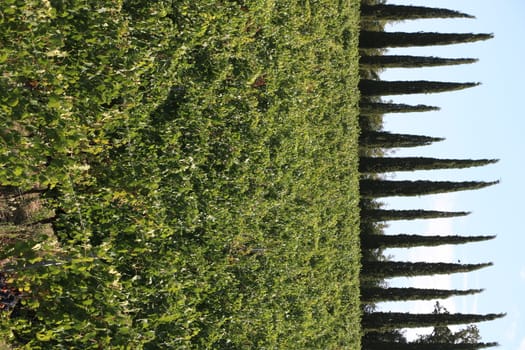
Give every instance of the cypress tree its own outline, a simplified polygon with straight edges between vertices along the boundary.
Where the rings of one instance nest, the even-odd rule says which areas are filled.
[[[493,185],[498,183],[498,181],[491,182],[475,181],[456,182],[446,181],[426,181],[422,180],[416,181],[396,181],[384,180],[362,179],[360,182],[360,192],[361,196],[374,198],[378,197],[401,196],[416,196],[441,193],[479,189]]]
[[[407,342],[406,338],[401,330],[393,329],[388,331],[376,332],[374,331],[363,334],[361,341],[363,345],[369,342],[389,342],[387,343],[396,342],[408,343]],[[366,346],[361,348],[366,349]]]
[[[379,55],[377,56],[362,56],[359,62],[361,67],[374,68],[412,68],[429,67],[450,65],[469,64],[477,62],[479,59],[469,58],[445,58],[422,56],[394,55]]]
[[[426,46],[445,45],[465,43],[486,40],[493,38],[492,34],[455,33],[415,32],[417,33],[399,32],[366,31],[360,31],[359,47],[364,49],[369,48],[407,47],[416,46]]]
[[[445,138],[406,134],[397,134],[385,132],[366,131],[361,134],[359,138],[359,145],[365,147],[388,148],[409,147],[413,147],[429,145],[435,142],[443,141]]]
[[[478,83],[462,83],[448,82],[426,81],[393,81],[371,80],[364,79],[359,82],[359,90],[363,96],[401,95],[408,94],[437,93],[442,92],[460,90],[480,85]]]
[[[488,314],[484,315],[474,314],[450,314],[446,313],[440,314],[417,314],[390,312],[375,312],[371,313],[365,313],[362,318],[362,327],[364,331],[378,331],[392,329],[442,326],[464,324],[474,323],[494,320],[505,316],[505,314]]]
[[[363,279],[402,277],[427,275],[446,274],[468,272],[480,269],[485,267],[492,266],[492,263],[472,264],[446,263],[409,262],[387,261],[363,261],[362,266],[361,275]]]
[[[456,11],[442,8],[436,8],[417,6],[393,5],[378,4],[376,5],[367,5],[363,4],[360,8],[361,19],[384,20],[402,21],[412,19],[444,18],[475,18],[474,16]]]
[[[490,164],[495,163],[499,160],[493,159],[481,159],[477,160],[455,159],[443,159],[419,157],[361,157],[359,161],[359,172],[376,173],[402,171],[429,170],[438,169],[468,168],[487,165]]]
[[[375,114],[398,113],[420,112],[435,111],[440,109],[439,107],[423,105],[410,105],[404,104],[384,103],[364,102],[360,102],[360,110],[362,114]]]
[[[361,209],[361,219],[363,222],[378,221],[405,220],[425,219],[446,218],[454,217],[465,216],[470,214],[470,212],[448,212],[442,211],[420,210],[395,210],[373,209]]]
[[[405,248],[421,246],[435,246],[451,244],[463,244],[484,241],[493,239],[497,236],[492,235],[490,236],[465,236],[451,235],[445,236],[409,235],[405,234],[391,235],[365,235],[367,234],[361,236],[361,244],[362,248],[367,249],[390,248]]]
[[[395,301],[422,300],[445,299],[454,296],[462,296],[480,293],[484,290],[482,289],[456,290],[426,289],[414,288],[391,288],[369,287],[361,288],[361,302],[369,303],[372,302]]]
[[[494,342],[490,343],[471,343],[449,344],[441,344],[437,343],[431,344],[424,344],[412,342],[413,343],[388,342],[364,341],[362,349],[373,350],[441,350],[445,349],[450,350],[474,350],[495,347],[499,344]]]

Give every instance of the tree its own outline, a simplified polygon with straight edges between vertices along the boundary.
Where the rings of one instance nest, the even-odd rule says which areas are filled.
[[[426,181],[422,180],[416,181],[398,181],[382,180],[364,179],[360,181],[360,194],[365,197],[373,197],[406,196],[416,196],[459,191],[479,189],[493,185],[498,183],[498,181],[491,182],[475,181],[456,182],[446,181]]]
[[[490,266],[492,266],[492,263],[470,264],[448,263],[407,262],[389,261],[363,261],[361,273],[363,279],[378,278],[388,278],[404,276],[418,276],[425,275],[448,274],[454,273],[469,272]]]
[[[366,131],[361,134],[359,140],[359,145],[365,147],[388,148],[409,147],[413,147],[429,145],[434,142],[444,141],[444,138],[417,135],[405,134],[396,134],[385,132]]]
[[[484,289],[454,290],[426,289],[416,288],[392,288],[370,287],[363,287],[361,290],[361,302],[371,303],[370,302],[394,301],[423,300],[442,299],[454,296],[462,296],[480,293]]]
[[[450,350],[476,350],[480,349],[493,347],[498,346],[498,343],[484,343],[462,344],[446,344],[444,348],[444,344],[432,344],[410,343],[390,342],[368,341],[363,341],[363,349],[372,350],[441,350],[445,349]]]
[[[362,79],[359,83],[359,89],[362,95],[367,96],[399,95],[410,94],[435,93],[459,90],[474,87],[479,85],[479,83],[474,83],[470,82],[464,83],[446,82],[428,81],[387,81]]]
[[[406,248],[420,246],[434,246],[450,244],[462,244],[490,240],[497,237],[493,235],[489,236],[465,236],[451,235],[445,236],[411,235],[406,234],[388,235],[365,235],[361,235],[361,247],[365,249],[392,248]]]
[[[362,318],[362,326],[364,331],[379,331],[391,329],[409,328],[413,328],[433,326],[443,326],[482,322],[494,320],[505,316],[505,314],[487,314],[483,315],[477,314],[416,314],[392,312],[375,312],[367,314],[365,313]]]
[[[359,161],[359,172],[377,173],[401,171],[430,170],[439,169],[465,168],[481,166],[496,163],[498,159],[480,159],[476,160],[462,159],[443,159],[419,157],[361,157]]]
[[[451,65],[469,64],[477,62],[479,59],[469,58],[443,58],[428,56],[389,55],[380,55],[376,56],[372,55],[373,56],[362,56],[360,59],[360,66],[374,69],[372,68],[412,68],[429,67]]]
[[[447,218],[454,217],[465,216],[470,214],[470,212],[447,212],[443,211],[421,210],[395,210],[373,209],[361,209],[361,218],[364,222],[373,221],[407,220],[424,219]]]
[[[362,349],[368,349],[367,345],[369,344],[386,343],[391,344],[389,343],[400,344],[406,344],[407,340],[403,330],[393,329],[385,331],[377,332],[372,331],[363,334],[362,341],[361,340],[362,345]]]
[[[364,102],[360,102],[360,108],[361,114],[375,114],[398,113],[421,112],[432,111],[436,111],[440,109],[439,107],[422,105],[410,105],[404,104],[384,103]]]
[[[487,40],[493,38],[493,34],[454,33],[416,32],[418,33],[397,32],[363,31],[360,31],[359,47],[364,49],[369,48],[405,47],[418,46],[425,46],[446,45],[473,42]]]
[[[399,21],[413,19],[438,18],[475,18],[471,15],[447,9],[416,6],[393,5],[377,4],[375,5],[361,5],[360,12],[361,10],[361,18],[365,20],[369,19],[378,20],[386,20]]]
[[[446,326],[448,325],[436,324],[433,330],[430,334],[420,336],[414,343],[422,345],[431,345],[431,344],[455,348],[456,345],[462,345],[466,347],[459,347],[459,348],[470,349],[473,347],[467,347],[474,345],[484,347],[489,347],[497,345],[496,343],[478,343],[481,339],[478,327],[474,325],[469,325],[455,332]],[[450,315],[447,309],[440,304],[437,300],[433,312],[434,315]]]

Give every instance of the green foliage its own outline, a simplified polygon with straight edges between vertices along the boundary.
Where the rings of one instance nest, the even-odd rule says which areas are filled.
[[[425,180],[409,181],[372,180],[364,179],[360,181],[361,195],[365,197],[372,197],[405,196],[418,196],[422,195],[478,189],[484,188],[498,183],[498,181],[491,182],[473,181],[458,182],[444,181],[429,181]]]
[[[453,33],[418,32],[395,32],[373,31],[362,30],[360,33],[360,48],[365,49],[377,48],[398,47],[427,46],[446,45],[475,42],[487,40],[493,38],[492,34]]]
[[[362,20],[367,20],[367,18],[371,18],[374,20],[380,19],[381,20],[400,21],[412,19],[433,18],[474,18],[473,16],[456,11],[440,8],[434,8],[417,6],[387,5],[376,4],[374,5],[361,5],[361,16]]]
[[[386,81],[362,79],[359,84],[359,88],[361,93],[366,96],[400,95],[409,94],[435,93],[460,90],[477,86],[480,83],[463,83],[449,82],[427,81]]]
[[[430,334],[420,336],[415,343],[424,344],[478,344],[481,338],[478,327],[471,324],[460,330],[454,331],[445,326],[436,326]],[[441,305],[438,301],[435,302],[433,314],[439,315],[440,314],[450,314],[446,308]]]
[[[484,291],[479,289],[461,290],[450,290],[432,289],[410,288],[409,287],[403,288],[396,288],[392,287],[388,288],[369,287],[367,288],[361,288],[361,298],[362,302],[396,301],[421,300],[429,300],[441,298],[442,299],[457,296],[475,294]]]
[[[361,242],[362,249],[393,248],[407,248],[421,246],[434,246],[450,244],[462,244],[483,241],[492,239],[496,236],[469,236],[447,235],[411,235],[405,234],[389,235],[380,234],[376,235],[362,235]]]
[[[360,59],[360,65],[372,68],[408,68],[427,67],[464,64],[470,64],[478,61],[477,59],[469,58],[442,58],[430,56],[418,56],[396,55],[382,55],[378,56],[362,56]]]
[[[491,164],[495,163],[499,160],[489,159],[470,160],[468,159],[443,159],[420,157],[361,157],[360,159],[359,168],[360,172],[379,173],[401,171],[431,170],[438,169],[466,168]]]
[[[484,322],[494,320],[505,316],[505,314],[487,314],[483,315],[479,314],[447,314],[443,313],[419,314],[402,313],[394,312],[375,312],[363,316],[362,326],[365,331],[379,331],[392,329],[411,328],[416,328],[432,326],[442,326]]]
[[[441,138],[420,135],[402,134],[395,134],[386,132],[370,131],[365,131],[360,136],[359,141],[362,148],[388,148],[411,147],[423,146],[432,144],[434,142],[439,142],[445,140]]]
[[[360,104],[360,109],[362,114],[369,115],[380,115],[382,119],[382,114],[391,113],[402,113],[417,112],[436,111],[440,109],[439,107],[422,105],[410,105],[402,104],[384,103],[380,103],[364,102]],[[373,130],[379,130],[379,128]]]
[[[413,262],[385,261],[377,262],[373,261],[363,262],[363,279],[376,277],[388,278],[404,276],[406,277],[413,276],[427,275],[448,274],[473,271],[493,265],[490,263],[473,264],[439,263]]]
[[[3,96],[0,164],[0,184],[23,188],[46,187],[45,203],[56,210],[57,218],[53,225],[58,241],[44,240],[16,248],[15,282],[28,285],[22,308],[2,320],[1,336],[24,348],[225,348],[359,348],[359,230],[357,154],[358,76],[357,40],[358,7],[354,1],[291,2],[247,1],[243,3],[207,1],[96,1],[3,1],[2,6],[0,64],[4,73],[0,80]],[[59,265],[28,267],[29,259],[55,260]]]

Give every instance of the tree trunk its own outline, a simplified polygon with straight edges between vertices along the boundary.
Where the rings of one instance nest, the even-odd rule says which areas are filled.
[[[36,187],[26,190],[25,191],[17,187],[13,186],[0,186],[0,197],[4,198],[5,199],[9,199],[20,198],[27,195],[38,194],[42,194],[49,190],[46,188],[40,188]]]
[[[484,290],[482,289],[456,290],[423,289],[417,288],[394,288],[366,287],[361,289],[361,302],[363,303],[393,301],[424,300],[443,299],[455,296],[462,296],[480,293]]]
[[[361,5],[360,12],[362,20],[372,19],[373,20],[389,20],[398,21],[414,19],[443,18],[475,18],[474,16],[456,11],[442,8],[436,8],[417,6],[391,5],[378,4],[376,5]]]
[[[426,94],[460,90],[477,86],[480,84],[478,83],[462,83],[448,82],[426,81],[393,81],[371,80],[364,79],[359,82],[359,90],[363,96],[401,95],[408,94]]]
[[[455,235],[441,236],[415,235],[400,234],[396,235],[365,235],[367,234],[361,236],[361,247],[365,249],[392,248],[407,248],[421,246],[435,246],[451,244],[463,244],[484,241],[493,239],[497,236],[492,235],[490,236],[459,236]]]
[[[479,189],[493,185],[498,183],[498,181],[491,182],[473,181],[458,182],[444,181],[399,181],[360,179],[360,196],[374,198],[396,196],[416,196],[443,193]]]
[[[402,171],[428,170],[441,169],[454,169],[476,167],[495,163],[499,160],[493,159],[465,160],[466,159],[444,159],[417,157],[361,157],[359,161],[359,171],[365,173],[378,173]]]
[[[377,48],[400,47],[423,46],[445,45],[465,43],[486,40],[493,38],[492,34],[455,33],[415,32],[417,33],[397,32],[366,31],[360,31],[359,46],[361,48]]]
[[[378,132],[369,131],[361,133],[359,140],[359,145],[363,147],[387,148],[413,147],[430,145],[434,142],[444,141],[444,138],[440,138],[427,136],[404,134],[396,134],[385,132]]]
[[[379,331],[391,329],[427,327],[438,326],[443,326],[474,323],[492,320],[506,316],[504,314],[488,314],[484,315],[474,314],[436,314],[432,313],[428,314],[417,314],[390,312],[373,312],[375,313],[364,314],[362,320],[362,327],[364,331]]]
[[[411,105],[403,104],[385,103],[381,103],[365,102],[360,104],[360,110],[361,114],[375,114],[398,113],[423,112],[432,111],[436,111],[440,109],[439,107],[422,105]]]
[[[479,59],[469,58],[460,58],[456,59],[452,58],[443,58],[428,56],[390,55],[383,55],[379,56],[362,56],[359,62],[361,67],[372,68],[415,68],[428,67],[452,65],[467,64],[475,63]]]
[[[429,219],[442,218],[447,218],[454,217],[465,216],[470,214],[470,212],[448,212],[442,211],[420,210],[394,210],[372,209],[362,209],[361,212],[361,220],[365,222],[368,221],[381,221],[404,220]]]
[[[472,264],[444,263],[410,262],[384,261],[363,261],[362,266],[361,275],[363,279],[382,278],[404,277],[428,275],[445,274],[469,272],[477,270],[485,267],[492,266],[492,263]]]

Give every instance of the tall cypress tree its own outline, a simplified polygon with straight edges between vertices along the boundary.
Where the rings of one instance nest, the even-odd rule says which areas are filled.
[[[361,114],[375,114],[398,113],[420,112],[435,111],[440,109],[439,107],[423,105],[410,105],[404,104],[384,103],[364,102],[360,102],[360,110]]]
[[[364,20],[370,19],[377,20],[387,20],[400,21],[412,19],[439,18],[474,18],[474,16],[456,11],[442,8],[436,8],[416,6],[394,5],[376,4],[378,5],[369,5],[363,4],[360,8],[361,19]]]
[[[366,303],[374,302],[393,301],[424,300],[443,299],[455,296],[462,296],[480,293],[484,290],[482,289],[456,290],[426,289],[414,288],[391,288],[369,287],[363,287],[361,290],[361,302]]]
[[[412,68],[429,67],[450,65],[469,64],[477,62],[479,59],[469,58],[443,58],[428,56],[389,55],[365,56],[367,55],[361,57],[359,62],[361,67],[374,68]]]
[[[449,235],[445,236],[411,235],[404,234],[392,235],[365,235],[367,234],[361,236],[361,247],[365,249],[392,248],[405,248],[421,246],[435,246],[451,244],[463,244],[484,241],[493,239],[497,236],[492,235],[488,236],[465,236]]]
[[[494,342],[490,343],[472,343],[450,344],[431,344],[411,343],[389,342],[364,341],[361,348],[368,350],[444,350],[442,349],[451,350],[474,350],[495,347],[499,344]]]
[[[375,312],[371,313],[365,313],[362,318],[362,327],[364,331],[378,331],[392,329],[426,327],[440,325],[444,326],[482,322],[494,320],[505,316],[505,314],[488,314],[484,315],[474,314],[436,314],[432,313],[428,314],[416,314],[392,312]]]
[[[492,34],[455,33],[415,32],[417,33],[397,32],[363,31],[362,31],[360,30],[359,47],[364,49],[369,48],[407,47],[416,46],[425,46],[446,45],[473,42],[487,40],[493,38]]]
[[[466,83],[427,81],[388,81],[363,79],[359,83],[359,90],[363,96],[401,95],[408,94],[436,93],[450,91],[460,90],[477,86],[480,83],[474,83],[470,82]]]
[[[475,181],[456,182],[446,181],[426,181],[422,180],[418,181],[398,181],[382,180],[364,179],[360,181],[360,192],[361,196],[375,198],[379,197],[400,196],[414,196],[452,192],[458,191],[479,189],[493,185],[498,183],[498,181],[491,182]]]
[[[361,157],[359,161],[359,172],[377,173],[401,171],[408,171],[423,170],[463,168],[482,166],[498,162],[498,159],[480,159],[476,160],[460,159],[443,159],[419,157]]]
[[[397,134],[385,132],[364,131],[359,138],[359,145],[364,147],[385,148],[413,147],[429,145],[435,142],[443,141],[444,138],[417,135],[405,134]]]
[[[472,264],[446,263],[409,262],[387,261],[363,261],[362,266],[361,275],[364,280],[379,278],[385,278],[417,276],[427,275],[446,274],[466,272],[474,271],[485,267],[492,266],[492,263]]]
[[[373,209],[361,209],[361,220],[364,222],[382,221],[403,220],[429,219],[442,218],[447,218],[454,217],[465,216],[470,214],[470,212],[447,212],[443,211],[421,210],[395,210]]]

